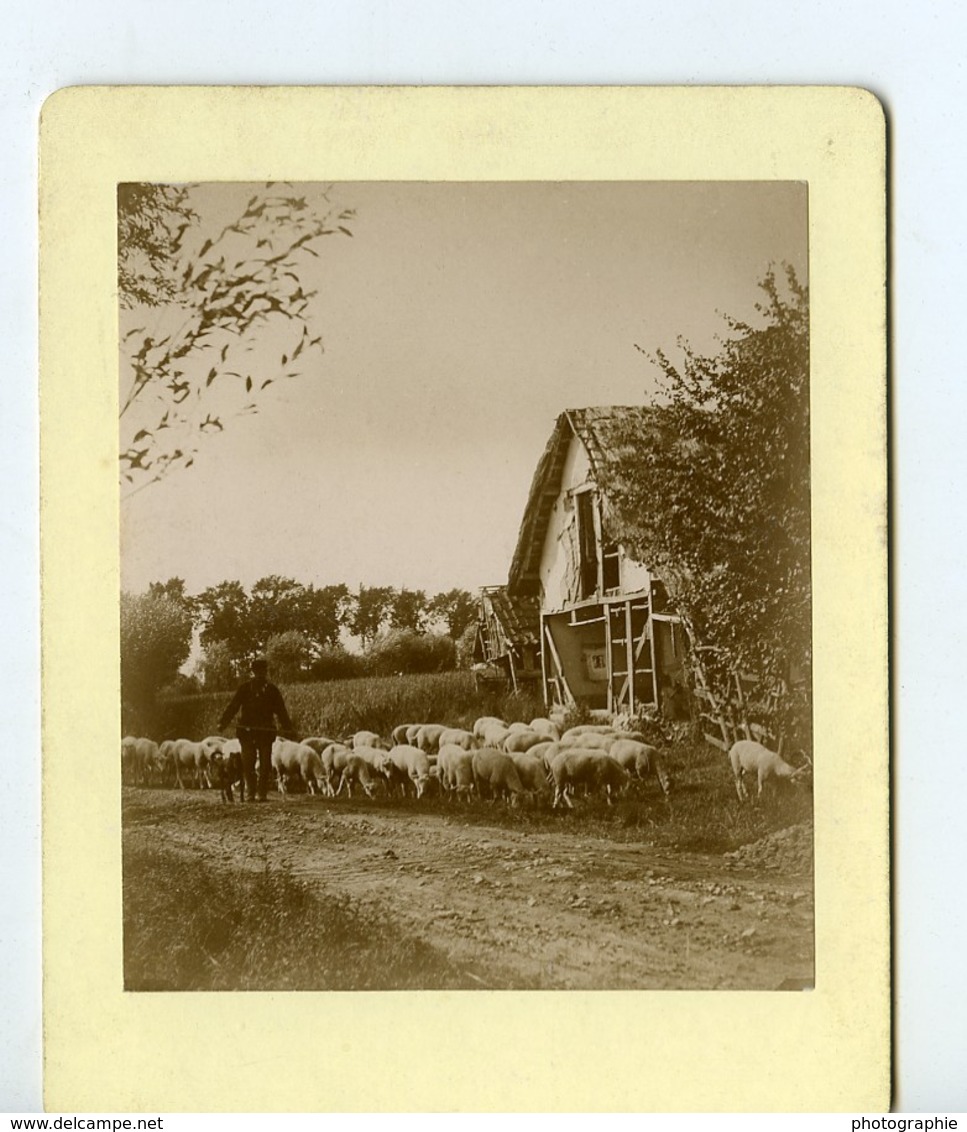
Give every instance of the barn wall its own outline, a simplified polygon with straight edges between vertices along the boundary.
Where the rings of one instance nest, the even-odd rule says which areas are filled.
[[[590,468],[584,445],[575,437],[571,438],[562,473],[561,490],[551,513],[540,564],[540,578],[543,598],[542,605],[545,611],[559,611],[578,599],[579,583],[576,511],[570,491],[589,482]]]
[[[540,579],[543,609],[556,612],[576,600],[579,593],[579,555],[577,551],[577,514],[570,491],[589,481],[590,471],[588,455],[579,439],[573,436],[565,458],[559,493],[551,512],[540,562]]]
[[[545,612],[557,612],[570,606],[579,600],[580,588],[576,507],[571,492],[591,482],[591,471],[584,444],[576,437],[572,437],[562,472],[561,489],[550,516],[539,569],[542,595],[542,607]],[[622,555],[620,565],[621,589],[623,593],[648,592],[652,579],[646,567]]]
[[[592,677],[589,665],[589,653],[603,654],[605,643],[604,628],[602,624],[579,626],[570,626],[566,618],[548,618],[545,623],[550,630],[570,688],[576,698],[594,708],[604,708],[607,703],[607,679]]]

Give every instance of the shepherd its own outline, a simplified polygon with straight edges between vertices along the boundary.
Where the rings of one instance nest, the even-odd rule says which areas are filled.
[[[277,686],[269,682],[267,661],[259,656],[251,664],[252,678],[241,685],[221,717],[219,728],[223,730],[239,711],[241,712],[236,732],[241,745],[242,767],[249,801],[267,802],[272,746],[279,731],[276,721],[280,724],[282,733],[291,738],[294,730],[281,693]],[[258,764],[257,793],[256,788],[256,759]]]

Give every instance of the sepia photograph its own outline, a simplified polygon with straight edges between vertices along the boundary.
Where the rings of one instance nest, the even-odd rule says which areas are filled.
[[[883,115],[874,98],[851,89],[388,88],[66,90],[48,103],[42,125],[41,441],[43,458],[45,1104],[64,1109],[350,1112],[839,1110],[875,1107],[888,1095],[890,1062],[883,265]],[[734,1054],[770,1035],[770,1073],[734,1072]],[[274,1058],[251,1074],[254,1040]]]
[[[117,187],[120,534],[120,781],[124,991],[651,990],[810,992],[815,985],[808,185],[803,180],[121,182]]]

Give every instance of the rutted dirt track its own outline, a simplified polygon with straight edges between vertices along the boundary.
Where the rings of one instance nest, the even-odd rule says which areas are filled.
[[[219,804],[217,793],[124,789],[124,835],[126,842],[202,858],[227,869],[287,868],[321,890],[346,895],[438,949],[482,987],[494,989],[797,989],[811,984],[813,968],[813,905],[809,830],[799,826],[729,856],[672,852],[614,837],[598,822],[592,831],[579,814],[565,815],[553,830],[518,827],[476,813],[472,822],[455,806],[450,813],[305,797],[273,798],[265,806]]]

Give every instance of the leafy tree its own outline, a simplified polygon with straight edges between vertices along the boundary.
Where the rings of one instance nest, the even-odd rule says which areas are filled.
[[[232,688],[238,679],[238,668],[234,662],[228,645],[222,641],[212,641],[204,650],[197,667],[197,670],[206,691],[219,691]]]
[[[177,288],[174,270],[174,254],[180,250],[183,237],[198,221],[198,215],[190,204],[190,190],[184,186],[137,183],[126,183],[118,185],[118,275],[119,299],[122,309],[130,309],[140,306],[159,306],[176,298]]]
[[[258,639],[253,630],[250,612],[250,601],[241,583],[237,581],[225,581],[205,590],[194,599],[200,626],[200,641],[206,650],[216,643],[221,642],[227,647],[232,664],[237,667],[247,662],[255,653],[258,646]]]
[[[455,667],[462,669],[469,669],[473,663],[473,656],[477,633],[477,625],[475,621],[467,626],[455,641]]]
[[[289,578],[270,576],[257,581],[252,587],[250,601],[250,613],[253,634],[257,640],[266,640],[274,633],[297,630],[305,634],[315,655],[324,646],[335,644],[350,612],[351,596],[346,584],[329,585],[318,589],[311,585],[305,586]]]
[[[304,587],[291,578],[272,575],[257,580],[251,588],[248,609],[251,633],[255,640],[266,642],[272,635],[301,628],[302,615],[301,604],[305,592]]]
[[[727,334],[715,356],[702,356],[682,341],[683,363],[677,366],[661,351],[655,356],[664,376],[664,402],[612,426],[611,446],[615,454],[603,477],[616,535],[635,557],[651,566],[665,583],[695,642],[724,660],[729,670],[753,673],[763,686],[780,687],[793,673],[808,678],[811,663],[810,506],[808,294],[788,267],[782,281],[771,270],[760,284],[765,296],[751,322],[727,317]],[[809,703],[800,703],[800,727],[804,727]]]
[[[299,272],[324,236],[348,234],[353,211],[332,209],[326,193],[316,193],[317,200],[271,184],[253,195],[238,216],[210,236],[194,208],[192,188],[131,184],[118,187],[119,292],[122,313],[120,477],[129,494],[157,481],[170,471],[191,466],[202,438],[223,431],[229,417],[258,411],[259,399],[276,380],[297,377],[313,350],[322,351],[322,338],[311,326],[313,292],[304,291]],[[282,332],[289,338],[278,362],[262,373],[254,373],[248,359],[262,336]]]
[[[470,625],[475,625],[477,612],[475,599],[468,591],[461,589],[452,589],[435,595],[427,604],[427,610],[430,615],[446,624],[448,635],[455,640],[459,640]]]
[[[169,598],[187,610],[194,619],[195,611],[194,599],[186,593],[184,579],[177,577],[172,577],[166,582],[151,582],[148,591],[149,595]]]
[[[134,708],[146,731],[153,729],[157,693],[175,680],[180,667],[188,658],[191,644],[192,624],[190,615],[183,605],[163,594],[133,594],[122,591],[120,605],[120,659],[122,700]]]
[[[421,590],[408,590],[404,589],[395,593],[390,601],[389,612],[390,626],[394,629],[410,630],[417,633],[422,632],[426,625],[427,617],[427,598],[425,592]]]
[[[341,628],[346,627],[352,612],[352,598],[348,588],[343,582],[316,588],[310,585],[305,591],[302,603],[302,626],[318,654],[325,648],[338,645]]]
[[[281,682],[291,683],[304,679],[308,675],[312,657],[310,642],[305,634],[297,630],[288,630],[269,636],[265,648],[265,655],[272,675]]]
[[[360,586],[358,594],[354,595],[351,609],[348,618],[348,626],[351,632],[360,639],[364,646],[370,645],[383,625],[390,609],[396,592],[392,587],[374,587]]]

